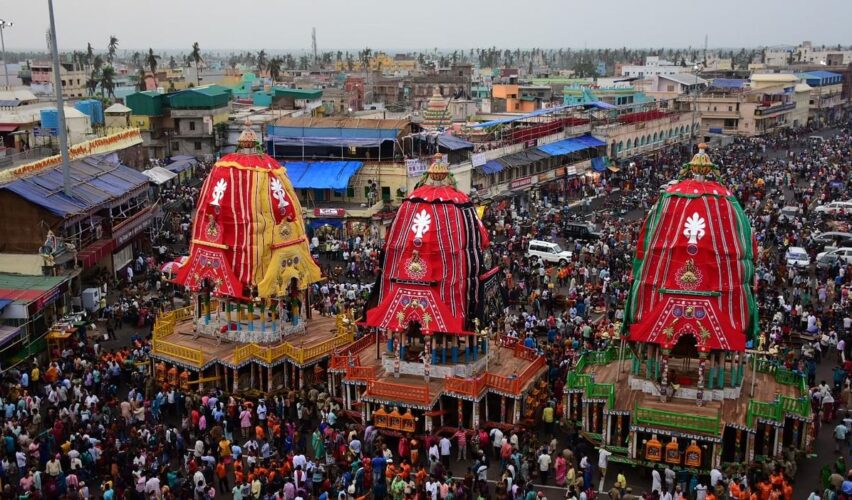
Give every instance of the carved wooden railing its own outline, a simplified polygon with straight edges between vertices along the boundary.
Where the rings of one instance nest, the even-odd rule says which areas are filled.
[[[470,378],[448,377],[445,382],[444,391],[477,398],[482,391],[486,386],[486,376],[481,376],[476,378]]]
[[[377,399],[406,402],[412,402],[427,406],[432,404],[428,386],[420,387],[374,380],[368,380],[367,395]]]
[[[204,361],[204,356],[201,350],[196,349],[168,342],[161,339],[153,339],[153,349],[155,353],[165,355],[191,363],[198,366],[202,365]]]

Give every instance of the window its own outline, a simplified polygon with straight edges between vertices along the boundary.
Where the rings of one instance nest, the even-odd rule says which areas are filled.
[[[189,124],[189,130],[192,131],[196,130],[196,125],[194,121],[190,121]]]
[[[194,144],[194,148],[197,152],[198,151],[202,149],[202,143],[199,141],[195,141]]]
[[[520,106],[519,103],[515,103],[515,110],[519,110]]]
[[[667,92],[674,92],[674,85],[667,85]]]
[[[392,201],[391,200],[391,194],[390,187],[386,186],[381,187],[382,200],[386,202]]]
[[[733,107],[732,106],[728,106],[728,111],[731,112],[733,111]]]
[[[355,196],[354,189],[355,188],[349,187],[347,189],[346,196],[351,198]]]
[[[179,144],[177,141],[175,141],[171,143],[172,152],[173,151],[177,151],[180,149]]]

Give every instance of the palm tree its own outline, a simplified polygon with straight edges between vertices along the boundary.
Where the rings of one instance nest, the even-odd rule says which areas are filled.
[[[87,45],[86,58],[87,64],[91,65],[93,61],[94,57],[94,51],[92,46],[90,42]]]
[[[149,52],[146,58],[146,63],[150,69],[152,74],[156,74],[156,70],[158,65],[157,59],[161,56],[153,54],[153,49],[149,47]]]
[[[259,72],[263,72],[267,67],[269,61],[267,59],[267,55],[264,49],[261,49],[257,55],[257,68]]]
[[[308,68],[308,57],[304,55],[299,57],[299,68],[302,70],[307,70]]]
[[[283,62],[280,57],[275,57],[269,61],[268,66],[270,77],[272,81],[272,86],[274,86],[276,81],[280,78],[281,70]]]
[[[106,66],[102,71],[100,77],[100,84],[102,89],[107,96],[115,98],[114,92],[115,86],[114,78],[116,74],[115,69],[111,66]]]
[[[140,66],[141,53],[137,51],[136,51],[132,54],[131,61],[133,65],[134,66],[138,68],[142,66]]]
[[[92,66],[93,64],[94,73],[99,74],[104,63],[103,58],[101,55],[96,55],[93,60]]]
[[[99,84],[99,75],[97,70],[92,70],[90,75],[86,82],[87,91],[90,96],[93,96],[95,93]]]
[[[191,60],[195,63],[197,80],[197,85],[200,85],[200,63],[202,62],[202,58],[200,48],[198,42],[194,42],[192,46],[192,51],[189,56]]]
[[[107,59],[111,65],[112,64],[119,42],[118,38],[114,35],[110,35],[107,54]]]
[[[138,75],[137,76],[138,80],[137,89],[141,92],[146,90],[145,81],[146,75],[147,77],[146,71],[142,68],[141,67],[138,71]]]

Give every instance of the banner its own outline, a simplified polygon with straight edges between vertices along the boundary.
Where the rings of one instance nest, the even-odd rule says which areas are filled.
[[[471,156],[471,160],[473,168],[478,167],[484,165],[487,161],[485,153],[476,153]]]
[[[69,160],[72,161],[92,155],[112,152],[143,143],[139,128],[132,128],[114,134],[73,145],[69,147]],[[49,157],[0,172],[0,182],[8,182],[37,173],[43,170],[61,165],[62,161],[61,155],[55,155]]]
[[[419,159],[409,159],[405,160],[408,174],[409,177],[414,177],[423,175],[427,171],[428,165],[426,161]]]

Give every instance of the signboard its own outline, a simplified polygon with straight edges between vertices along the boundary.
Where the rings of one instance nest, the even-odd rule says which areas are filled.
[[[423,175],[426,171],[428,167],[426,161],[419,159],[409,159],[405,161],[408,174],[409,177],[414,177]]]
[[[552,170],[539,174],[538,179],[539,177],[539,182],[547,181],[553,179],[555,176],[555,170]]]
[[[319,217],[345,217],[346,213],[345,209],[339,208],[314,208],[314,216]]]
[[[475,168],[484,165],[487,161],[485,153],[476,153],[471,156],[471,158],[472,166]]]
[[[142,143],[142,139],[139,129],[133,128],[114,134],[80,143],[69,147],[69,159],[74,160],[96,154],[106,153],[123,149]],[[41,171],[48,168],[59,166],[62,162],[61,155],[55,155],[0,172],[0,183],[12,181]]]
[[[115,242],[115,247],[120,248],[128,242],[134,237],[143,232],[150,224],[152,217],[152,213],[150,207],[135,215],[127,221],[113,230],[113,238]]]
[[[525,177],[514,180],[510,182],[510,189],[518,189],[530,186],[533,184],[533,177],[531,176],[529,177]]]
[[[524,146],[525,149],[528,148],[536,147],[537,145],[537,139],[532,139],[525,141]]]
[[[56,137],[58,134],[58,130],[51,128],[35,127],[32,129],[34,137]]]

